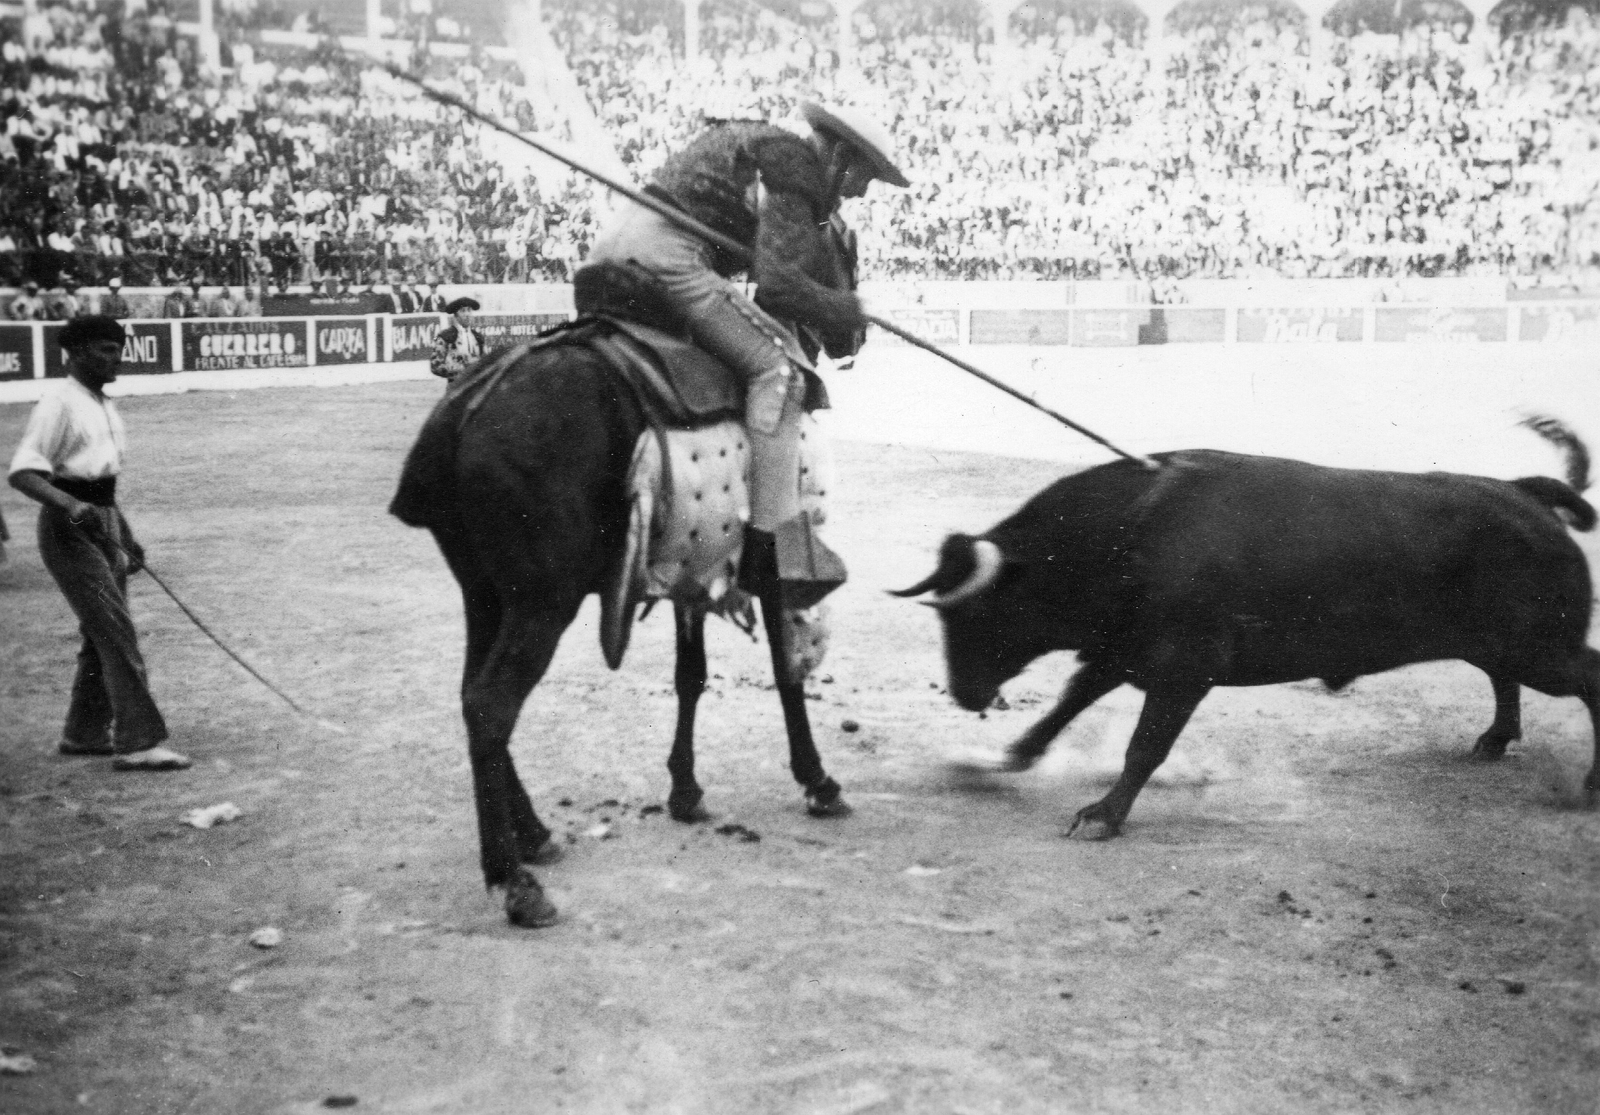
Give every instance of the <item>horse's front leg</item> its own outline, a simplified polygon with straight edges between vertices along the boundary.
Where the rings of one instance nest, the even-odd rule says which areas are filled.
[[[705,615],[703,611],[674,603],[676,643],[675,687],[678,699],[678,713],[673,745],[666,765],[673,783],[668,800],[669,813],[673,819],[687,823],[703,821],[710,818],[702,804],[703,792],[695,777],[694,732],[697,704],[705,688],[707,669],[704,637]]]
[[[770,591],[763,591],[758,596],[772,660],[776,685],[782,708],[790,747],[791,770],[796,780],[804,788],[807,810],[814,817],[846,816],[852,810],[842,797],[841,786],[825,772],[811,733],[802,680],[789,680],[789,654],[782,614],[781,590],[774,586]]]

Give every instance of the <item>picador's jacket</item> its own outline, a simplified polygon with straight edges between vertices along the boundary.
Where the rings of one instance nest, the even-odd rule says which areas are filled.
[[[646,191],[678,206],[708,226],[751,248],[754,263],[748,274],[760,287],[760,303],[768,312],[797,323],[855,330],[866,327],[858,299],[851,290],[832,289],[812,276],[829,274],[828,221],[837,204],[819,153],[805,139],[779,127],[759,122],[730,122],[713,125],[661,166]],[[730,276],[742,267],[725,252],[712,249],[712,265],[721,275]]]

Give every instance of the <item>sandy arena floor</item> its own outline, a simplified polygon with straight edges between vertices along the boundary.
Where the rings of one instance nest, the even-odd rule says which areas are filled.
[[[1073,664],[1045,659],[1004,690],[1009,709],[967,715],[945,697],[935,616],[882,592],[920,578],[947,530],[984,528],[1065,469],[1101,459],[1072,436],[905,350],[884,350],[831,380],[841,482],[830,535],[854,575],[835,598],[833,653],[810,689],[820,748],[857,811],[847,820],[809,820],[790,777],[764,650],[725,624],[711,628],[712,689],[701,707],[700,772],[716,822],[685,828],[659,814],[673,714],[670,617],[644,622],[620,673],[605,670],[587,609],[525,710],[513,750],[541,815],[570,843],[565,861],[543,873],[564,920],[534,934],[509,928],[481,885],[457,690],[461,648],[459,599],[430,540],[383,514],[400,458],[439,388],[433,380],[128,398],[123,407],[134,447],[123,502],[157,569],[225,639],[346,735],[301,721],[224,657],[143,577],[132,590],[157,694],[193,771],[140,777],[53,753],[77,640],[65,605],[39,563],[25,500],[0,491],[14,536],[0,594],[0,1048],[35,1060],[32,1074],[0,1077],[0,1111],[24,1113],[305,1113],[353,1099],[370,1112],[1326,1112],[1591,1112],[1600,1071],[1600,815],[1575,808],[1593,745],[1580,703],[1525,696],[1525,741],[1498,767],[1464,760],[1493,709],[1487,680],[1462,664],[1426,665],[1362,680],[1336,697],[1311,684],[1213,693],[1116,842],[1064,842],[1063,824],[1114,775],[1138,699],[1117,694],[1079,720],[1036,773],[976,784],[955,777],[949,755],[1007,743],[1055,696]],[[1522,408],[1562,414],[1600,447],[1600,399],[1592,354],[1527,346],[1184,349],[970,350],[968,354],[1135,451],[1211,445],[1345,464],[1518,474],[1556,470],[1551,451],[1512,424]],[[231,800],[244,816],[204,832],[178,822],[185,811]],[[28,408],[0,405],[0,453],[8,458]],[[246,942],[267,925],[284,933],[270,952]]]

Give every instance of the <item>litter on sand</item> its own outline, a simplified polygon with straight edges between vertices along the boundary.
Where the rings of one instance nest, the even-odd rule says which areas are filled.
[[[215,825],[230,822],[241,818],[242,812],[231,802],[224,802],[213,806],[193,809],[181,817],[182,822],[197,829],[209,829]]]
[[[273,949],[283,942],[283,932],[278,928],[269,926],[258,929],[251,933],[248,939],[249,944],[259,949]]]
[[[24,1053],[10,1053],[0,1050],[0,1075],[26,1075],[35,1072],[38,1066],[34,1058]]]

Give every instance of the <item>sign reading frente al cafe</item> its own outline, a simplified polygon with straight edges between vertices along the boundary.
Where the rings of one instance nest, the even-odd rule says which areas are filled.
[[[370,351],[367,319],[363,317],[345,317],[341,318],[320,318],[312,321],[312,330],[315,346],[315,363],[319,365],[330,364],[367,363],[375,360],[378,356]]]
[[[0,381],[34,378],[33,343],[33,328],[25,324],[0,324]]]
[[[307,367],[311,363],[307,343],[308,324],[305,320],[265,319],[228,319],[182,323],[183,369],[200,371]]]

